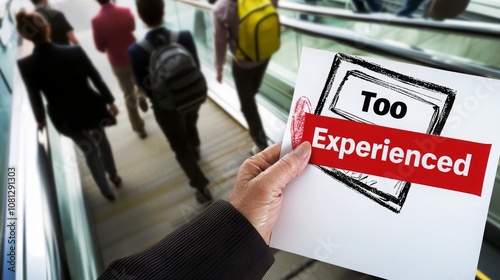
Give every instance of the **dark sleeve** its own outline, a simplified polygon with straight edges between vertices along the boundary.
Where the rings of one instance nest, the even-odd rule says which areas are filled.
[[[64,33],[65,34],[73,30],[73,28],[71,24],[68,21],[63,13],[59,11],[58,14],[58,25],[59,25],[61,29]]]
[[[18,66],[23,80],[28,93],[29,98],[36,121],[39,123],[45,122],[45,110],[40,90],[37,84],[35,76],[31,74],[30,66],[29,61],[23,60],[18,61]]]
[[[194,40],[190,31],[181,31],[179,35],[179,40],[178,38],[179,43],[185,47],[193,56],[198,67],[200,67],[200,64]]]
[[[85,71],[95,87],[104,99],[106,103],[110,104],[114,102],[114,98],[101,76],[82,48],[78,46],[75,47],[78,48],[83,59],[82,67],[85,67]]]
[[[187,223],[182,226],[151,247],[140,253],[114,261],[98,279],[104,280],[113,279],[208,279],[229,280],[240,279],[244,280],[261,279],[273,263],[274,259],[268,247],[260,235],[244,216],[237,211],[231,204],[225,201],[217,201]]]
[[[137,85],[141,91],[143,91],[147,96],[151,97],[151,82],[149,78],[149,74],[148,70],[149,64],[149,54],[138,45],[135,43],[129,47],[129,52],[131,65]]]

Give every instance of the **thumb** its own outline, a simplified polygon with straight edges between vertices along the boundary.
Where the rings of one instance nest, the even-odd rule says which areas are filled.
[[[266,177],[272,178],[276,182],[276,186],[282,189],[292,180],[303,172],[308,162],[311,155],[311,144],[308,142],[302,142],[296,149],[291,152],[287,154],[282,158],[275,164],[270,167],[262,174]]]

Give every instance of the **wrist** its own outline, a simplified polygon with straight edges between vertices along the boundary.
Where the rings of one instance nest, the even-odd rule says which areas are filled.
[[[264,232],[263,231],[261,226],[260,228],[257,220],[256,222],[253,218],[252,220],[250,213],[248,213],[243,205],[238,204],[238,202],[232,201],[230,198],[228,202],[229,202],[233,208],[237,210],[248,222],[262,238],[264,242],[268,245],[269,245],[270,240],[270,236]]]

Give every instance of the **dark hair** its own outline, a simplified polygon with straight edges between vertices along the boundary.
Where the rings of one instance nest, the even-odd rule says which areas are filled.
[[[36,12],[29,12],[22,10],[16,14],[16,28],[19,33],[25,38],[31,41],[36,44],[44,41],[48,39],[48,27],[49,25],[46,19],[40,14]]]
[[[163,19],[164,4],[164,0],[136,0],[137,10],[143,22],[150,26],[155,26],[161,24]]]
[[[110,0],[97,0],[98,3],[102,5],[106,4],[110,2]]]
[[[44,0],[31,0],[31,2],[35,5],[41,4],[40,3]]]

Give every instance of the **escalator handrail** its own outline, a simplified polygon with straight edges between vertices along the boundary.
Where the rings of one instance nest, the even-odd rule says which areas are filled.
[[[192,6],[206,10],[212,11],[213,5],[208,3],[208,2],[193,0],[175,0],[175,1],[187,4],[191,6]]]
[[[345,29],[328,26],[324,26],[312,23],[280,16],[281,25],[294,30],[297,32],[323,38],[335,40],[373,53],[380,53],[422,63],[445,70],[458,72],[492,78],[500,78],[500,70],[471,60],[437,52],[436,51],[424,50],[404,44],[387,40],[381,41],[360,36],[356,33]],[[180,2],[185,0],[176,0]]]
[[[486,77],[496,78],[500,78],[500,70],[468,59],[452,56],[434,51],[424,50],[401,43],[386,40],[382,41],[361,36],[354,32],[341,28],[323,25],[295,19],[280,15],[280,19],[281,25],[300,33],[323,38],[342,42],[356,48],[361,48],[366,51],[393,56],[397,56],[406,60],[414,61],[445,70],[458,72]],[[186,4],[202,9],[211,10],[213,5],[207,3],[194,0],[174,0]]]
[[[384,13],[372,14],[359,14],[342,9],[320,6],[314,6],[286,1],[279,1],[279,9],[308,13],[361,22],[366,22],[404,27],[409,27],[419,29],[426,29],[436,31],[443,31],[457,33],[464,35],[484,36],[496,39],[500,36],[500,25],[488,23],[470,22],[449,19],[444,21],[437,21],[421,19],[412,19],[401,17],[397,17],[391,14]],[[212,6],[210,3],[193,0],[174,0],[207,10],[211,10]]]
[[[62,223],[59,213],[61,213],[57,199],[56,181],[54,175],[54,171],[51,153],[51,146],[47,127],[44,127],[43,130],[37,133],[38,143],[38,153],[41,161],[45,162],[45,179],[43,187],[46,193],[44,198],[46,203],[48,212],[43,214],[49,216],[52,221],[51,227],[52,231],[45,231],[53,233],[53,236],[46,236],[45,238],[54,240],[53,254],[57,258],[50,261],[56,261],[56,264],[52,263],[46,265],[52,265],[51,269],[58,279],[70,279],[70,275],[67,255],[64,246],[64,239]]]
[[[366,22],[385,25],[391,25],[401,27],[409,27],[419,29],[426,29],[434,31],[443,31],[457,33],[464,35],[484,36],[496,39],[500,36],[500,25],[488,23],[473,22],[467,21],[448,19],[444,21],[438,21],[422,19],[413,19],[402,17],[398,17],[392,14],[385,13],[365,14],[359,14],[348,10],[336,8],[320,6],[314,6],[286,1],[279,1],[279,8],[281,9],[302,12],[360,22]]]
[[[12,94],[12,90],[8,81],[2,69],[0,67],[0,75],[5,86],[10,94]]]

